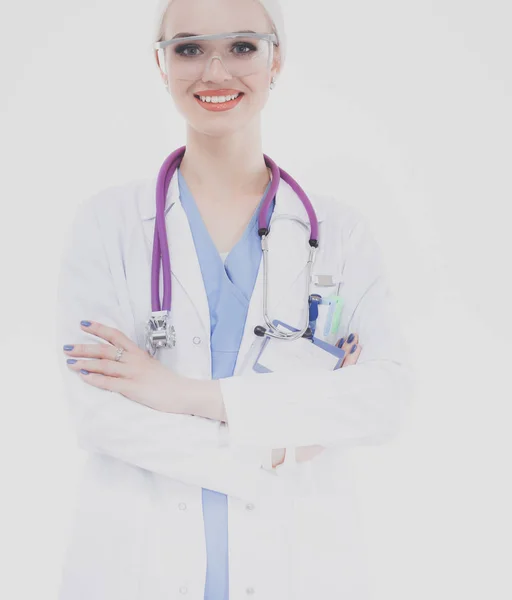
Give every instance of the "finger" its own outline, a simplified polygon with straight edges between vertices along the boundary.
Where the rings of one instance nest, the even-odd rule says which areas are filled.
[[[130,351],[136,351],[140,350],[136,343],[134,342],[118,329],[93,321],[83,321],[79,324],[83,330],[93,334],[109,342],[113,345],[118,347],[122,347]],[[84,323],[90,323],[90,325],[84,325]]]
[[[91,373],[100,374],[111,377],[123,378],[127,378],[129,374],[128,366],[124,363],[120,363],[119,361],[87,359],[83,360],[76,360],[76,362],[68,362],[73,359],[68,359],[67,365],[71,370],[79,372],[83,369]]]
[[[106,344],[99,342],[91,344],[77,344],[68,346],[64,346],[64,351],[67,355],[77,357],[82,357],[114,360],[117,351],[116,347],[110,344]]]
[[[346,356],[343,365],[345,367],[356,364],[358,358],[362,350],[362,346],[359,344],[353,344],[349,352]]]
[[[359,338],[357,333],[350,333],[347,337],[341,338],[335,345],[341,348],[346,344],[349,349],[351,347],[353,343],[357,343],[359,342]]]
[[[296,462],[306,462],[312,459],[324,451],[324,447],[319,445],[312,445],[310,446],[302,446],[296,448]]]
[[[286,449],[284,448],[280,448],[278,449],[272,449],[272,464],[273,468],[283,463],[285,458],[286,453]]]
[[[343,338],[339,341],[337,345],[343,349],[345,353],[343,357],[340,365],[338,368],[345,366],[345,362],[352,349],[353,345],[358,343],[359,338],[357,333],[350,333],[347,338]]]
[[[121,378],[111,377],[93,372],[83,373],[79,371],[78,374],[81,378],[84,381],[88,384],[98,388],[112,392],[116,392],[123,393],[126,387],[126,380]]]

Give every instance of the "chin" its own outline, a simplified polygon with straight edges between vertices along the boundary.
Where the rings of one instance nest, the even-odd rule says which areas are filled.
[[[186,120],[195,130],[211,136],[219,137],[233,133],[244,129],[249,126],[254,119],[255,115],[246,111],[237,113],[228,111],[221,113],[210,113],[205,111],[204,115],[198,115],[196,111],[189,110],[185,116]]]
[[[187,94],[175,99],[175,103],[178,110],[191,128],[200,133],[214,137],[221,137],[238,132],[250,126],[259,116],[265,104],[264,100],[261,107],[249,102],[249,94],[244,92],[245,96],[243,102],[246,105],[241,104],[229,111],[215,112],[211,112],[204,109],[197,105],[196,99]]]
[[[247,122],[238,120],[230,123],[221,123],[213,124],[202,121],[200,122],[189,120],[188,122],[192,128],[202,134],[212,137],[223,138],[221,137],[229,136],[243,129],[247,124]]]

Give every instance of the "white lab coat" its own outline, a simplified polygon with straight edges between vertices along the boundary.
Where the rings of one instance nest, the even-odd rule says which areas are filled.
[[[320,246],[312,273],[341,279],[344,305],[338,337],[357,331],[363,350],[356,365],[332,371],[308,372],[307,365],[292,377],[285,373],[255,374],[251,368],[260,339],[253,334],[254,327],[262,323],[262,265],[255,285],[234,376],[220,381],[229,424],[200,417],[159,412],[124,397],[86,384],[66,366],[63,344],[102,341],[78,327],[83,318],[117,327],[144,349],[144,329],[151,310],[150,271],[155,215],[155,177],[104,190],[80,203],[62,260],[57,307],[57,342],[67,401],[79,444],[88,454],[78,496],[78,505],[63,571],[59,600],[203,600],[206,566],[201,487],[229,494],[229,551],[230,599],[295,600],[327,599],[366,600],[370,597],[364,549],[348,451],[359,444],[381,444],[396,434],[412,395],[413,381],[407,350],[393,311],[378,247],[359,212],[339,200],[306,191],[318,215]],[[187,218],[181,205],[175,173],[166,199],[166,221],[172,269],[172,320],[177,334],[177,347],[159,352],[157,357],[170,368],[189,378],[211,378],[209,308]],[[289,185],[281,180],[269,238],[269,315],[299,327],[304,317],[304,273],[308,252],[308,231],[295,220],[276,218],[284,213],[307,223],[306,211]],[[296,446],[324,445],[322,454],[305,463],[288,462],[274,471],[268,468],[272,448],[286,448],[290,458]],[[337,288],[314,286],[311,291],[327,296]]]

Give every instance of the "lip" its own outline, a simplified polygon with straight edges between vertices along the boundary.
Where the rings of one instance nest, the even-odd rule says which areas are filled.
[[[214,90],[205,90],[199,91],[194,94],[197,96],[222,96],[231,95],[239,93],[243,93],[239,90],[231,89],[216,89]]]
[[[240,92],[234,92],[239,94],[236,99],[225,102],[219,103],[215,103],[203,102],[198,96],[194,95],[197,103],[204,109],[211,112],[219,112],[231,110],[235,107],[241,102],[244,97],[244,93]],[[224,95],[229,95],[228,93]]]

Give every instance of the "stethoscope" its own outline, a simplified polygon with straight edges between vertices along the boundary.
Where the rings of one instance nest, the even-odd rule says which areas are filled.
[[[153,356],[159,348],[173,348],[176,344],[175,328],[170,324],[171,296],[171,270],[164,211],[167,193],[171,180],[185,153],[186,146],[182,146],[169,155],[160,168],[156,186],[156,215],[152,257],[151,280],[151,293],[152,313],[146,325],[145,335],[147,351]],[[292,341],[304,336],[311,337],[310,322],[310,313],[306,315],[304,326],[301,330],[291,332],[278,329],[269,318],[267,302],[268,298],[268,240],[269,229],[266,225],[269,208],[276,194],[280,178],[287,182],[298,196],[307,212],[310,225],[309,254],[306,267],[307,273],[305,291],[305,304],[311,306],[310,286],[311,282],[311,271],[318,246],[318,220],[310,201],[300,185],[286,172],[278,167],[268,156],[264,154],[265,163],[271,169],[272,177],[271,184],[261,206],[258,218],[258,233],[260,237],[263,256],[263,314],[267,328],[261,325],[255,326],[254,334],[261,337],[267,336],[282,340]],[[163,298],[160,304],[160,263],[163,269]]]

